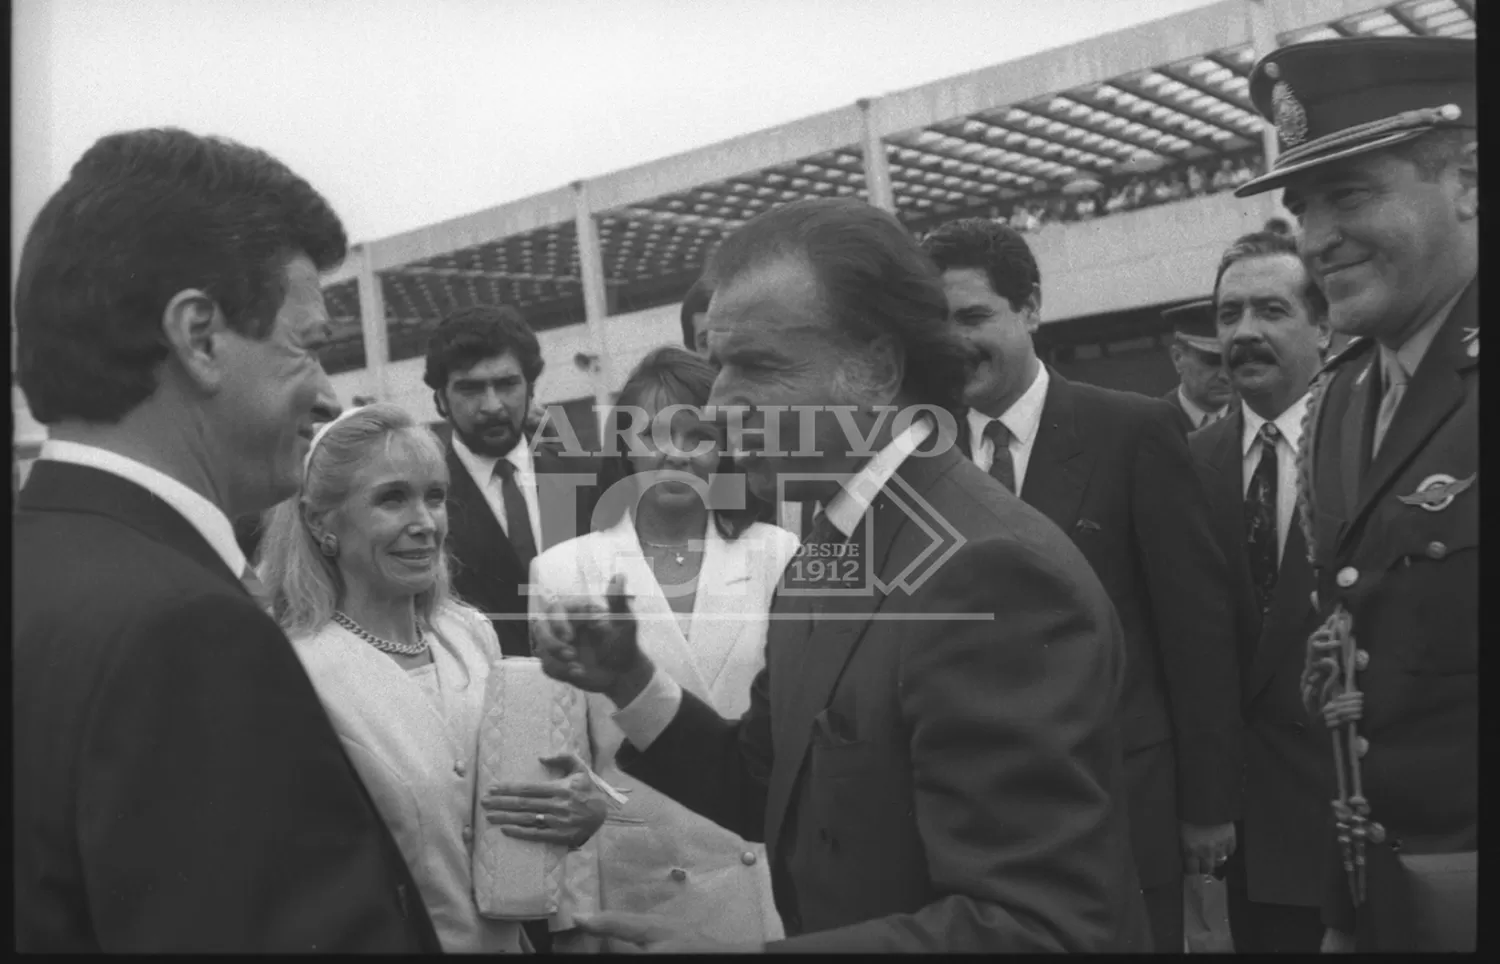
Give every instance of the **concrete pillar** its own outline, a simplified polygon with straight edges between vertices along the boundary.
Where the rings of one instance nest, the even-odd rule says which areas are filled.
[[[1246,12],[1253,49],[1257,61],[1273,51],[1279,46],[1272,9],[1267,0],[1245,0]],[[1278,140],[1274,124],[1265,121],[1262,130],[1264,161],[1263,171],[1268,171],[1278,152]]]
[[[896,209],[888,161],[884,144],[873,125],[871,112],[872,102],[870,98],[862,98],[856,102],[861,111],[864,170],[868,201],[873,205],[895,214]]]
[[[587,327],[599,362],[592,373],[596,407],[600,414],[611,405],[611,391],[616,386],[606,324],[609,304],[598,226],[589,204],[586,181],[573,181],[580,278],[584,297]]]
[[[387,380],[387,367],[390,357],[386,315],[383,294],[378,275],[372,270],[372,259],[365,245],[354,245],[350,253],[350,258],[358,258],[357,281],[361,328],[365,355],[365,393],[388,401],[391,397]]]

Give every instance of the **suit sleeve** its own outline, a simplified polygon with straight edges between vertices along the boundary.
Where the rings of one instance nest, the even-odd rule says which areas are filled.
[[[682,691],[679,709],[664,731],[642,752],[627,740],[618,750],[616,760],[622,769],[688,808],[751,842],[763,842],[767,787],[772,759],[772,749],[769,710],[769,668],[763,668],[752,683],[750,707],[739,721],[726,721],[711,707],[688,691]]]
[[[391,859],[396,854],[342,749],[310,682],[285,637],[248,601],[215,595],[186,601],[125,630],[121,657],[100,682],[79,764],[79,850],[96,934],[105,951],[356,952],[418,950],[413,934],[425,925],[403,919],[403,890],[419,918],[422,906]]]
[[[1176,741],[1179,816],[1185,823],[1219,826],[1240,817],[1242,776],[1239,668],[1234,634],[1236,622],[1225,554],[1215,536],[1205,487],[1184,435],[1172,423],[1170,411],[1155,404],[1141,431],[1136,451],[1132,491],[1134,526],[1153,614]]]
[[[1113,720],[1122,680],[1123,642],[1118,622],[1081,558],[1040,552],[1011,542],[990,541],[964,548],[912,602],[911,608],[926,612],[994,614],[994,621],[918,621],[902,643],[898,698],[910,731],[914,811],[933,890],[944,895],[919,910],[787,939],[770,949],[802,952],[1071,951],[1115,949],[1129,917],[1141,913],[1129,868],[1128,841],[1113,793],[1124,787],[1119,745]]]

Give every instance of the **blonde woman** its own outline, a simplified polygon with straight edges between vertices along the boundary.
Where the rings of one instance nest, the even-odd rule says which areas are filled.
[[[521,924],[482,918],[473,901],[471,875],[474,803],[478,789],[489,820],[513,836],[580,847],[603,822],[604,804],[576,765],[558,765],[564,777],[554,783],[475,788],[479,729],[490,666],[502,656],[490,621],[451,597],[445,556],[447,469],[440,441],[397,405],[377,404],[349,411],[320,430],[310,446],[301,493],[273,511],[267,527],[260,570],[274,615],[293,644],[350,758],[410,866],[445,952],[524,950]]]

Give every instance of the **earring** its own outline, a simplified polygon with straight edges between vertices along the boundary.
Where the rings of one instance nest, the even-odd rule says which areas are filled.
[[[337,536],[331,533],[328,533],[323,535],[319,541],[321,551],[326,557],[333,558],[338,555],[339,547]]]

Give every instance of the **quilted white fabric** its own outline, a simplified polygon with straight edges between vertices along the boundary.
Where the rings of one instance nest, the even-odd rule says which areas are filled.
[[[475,826],[482,829],[473,849],[473,873],[476,905],[483,916],[503,920],[537,919],[557,914],[565,893],[566,847],[512,838],[503,834],[499,826],[489,824],[477,801],[491,785],[504,782],[543,782],[555,778],[538,758],[572,751],[585,761],[589,760],[585,701],[576,689],[548,678],[535,658],[503,658],[493,666],[489,677],[479,739]]]

